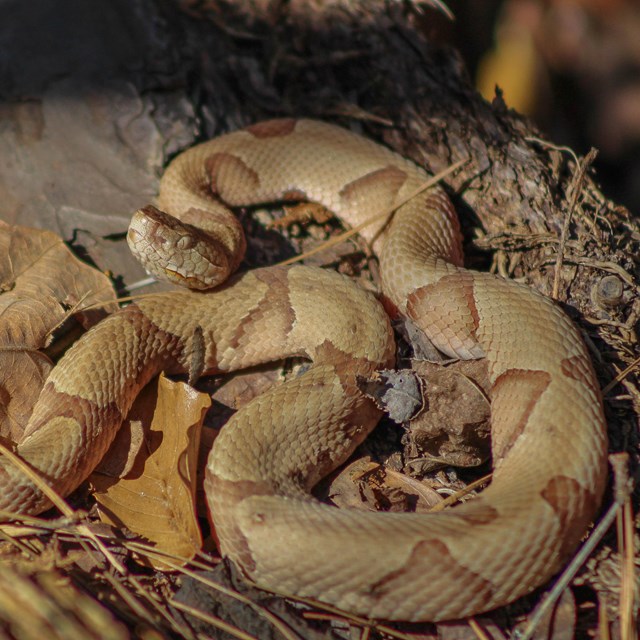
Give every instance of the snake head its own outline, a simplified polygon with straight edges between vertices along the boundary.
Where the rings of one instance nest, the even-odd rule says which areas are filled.
[[[192,289],[203,290],[213,288],[228,278],[232,270],[224,247],[210,234],[178,219],[151,205],[147,205],[135,212],[131,220],[127,235],[127,241],[131,251],[141,263],[147,272],[159,279]]]

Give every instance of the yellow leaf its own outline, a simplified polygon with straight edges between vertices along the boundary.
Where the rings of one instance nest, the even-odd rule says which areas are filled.
[[[184,383],[175,383],[162,376],[145,388],[136,401],[129,415],[129,421],[140,421],[142,426],[142,439],[133,464],[123,463],[122,468],[131,468],[123,479],[96,472],[90,478],[93,485],[101,519],[105,522],[120,528],[125,527],[134,533],[147,539],[158,549],[178,557],[191,558],[203,545],[196,515],[195,496],[198,452],[202,422],[211,402],[208,395],[198,392]],[[125,437],[118,440],[105,457],[108,464],[101,466],[113,468],[109,458],[128,460],[132,438]],[[167,569],[160,561],[143,558],[143,563],[158,569]]]

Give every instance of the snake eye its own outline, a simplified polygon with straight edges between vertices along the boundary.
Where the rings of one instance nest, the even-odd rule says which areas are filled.
[[[191,236],[185,235],[180,237],[176,244],[176,247],[181,250],[187,250],[193,247],[195,243],[194,239]]]

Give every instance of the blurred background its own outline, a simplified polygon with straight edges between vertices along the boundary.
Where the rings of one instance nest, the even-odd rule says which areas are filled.
[[[436,39],[444,38],[460,50],[480,92],[489,100],[493,99],[498,85],[507,105],[531,117],[553,142],[570,146],[580,154],[585,154],[592,145],[600,151],[595,166],[605,195],[629,208],[633,214],[640,215],[640,0],[484,0],[480,2],[451,0],[446,3],[456,17],[456,21],[434,24],[431,13],[424,16],[425,28]]]

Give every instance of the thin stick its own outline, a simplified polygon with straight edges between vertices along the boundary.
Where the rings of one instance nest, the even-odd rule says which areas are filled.
[[[634,606],[637,596],[637,589],[635,577],[635,550],[632,505],[628,495],[623,507],[619,512],[618,517],[619,529],[621,533],[622,543],[619,547],[621,562],[619,610],[621,640],[631,640],[635,638],[634,631],[636,627],[636,612]]]
[[[538,144],[544,148],[549,148],[558,151],[569,153],[573,158],[576,164],[579,165],[579,160],[575,152],[570,147],[557,145],[550,142],[537,137],[530,136],[532,137],[525,137],[525,141],[532,142]]]
[[[480,486],[488,482],[491,478],[493,474],[489,474],[470,483],[470,484],[444,499],[443,501],[433,506],[428,512],[431,513],[442,511],[447,507],[457,502],[462,498]]]
[[[491,640],[489,636],[476,620],[472,617],[468,617],[467,622],[472,630],[479,640]]]
[[[620,382],[626,377],[629,373],[640,365],[640,357],[638,357],[628,366],[621,372],[616,375],[602,390],[603,397],[605,396]]]
[[[299,636],[295,633],[276,615],[245,596],[233,590],[206,578],[183,565],[188,563],[205,570],[210,570],[210,567],[186,558],[179,558],[170,554],[166,554],[146,545],[135,543],[125,543],[124,546],[132,549],[136,549],[138,553],[143,553],[149,557],[155,557],[160,559],[171,568],[188,576],[204,585],[240,602],[251,608],[259,615],[267,620],[273,627],[279,631],[286,640],[299,640]],[[176,604],[175,600],[171,600],[171,605]]]

